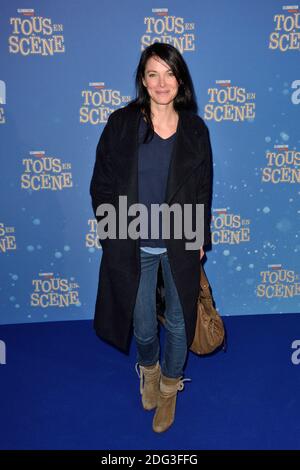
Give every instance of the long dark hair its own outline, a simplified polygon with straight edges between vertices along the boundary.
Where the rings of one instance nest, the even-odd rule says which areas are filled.
[[[153,43],[142,52],[139,63],[136,70],[135,77],[136,97],[129,105],[136,106],[142,110],[146,118],[148,125],[148,129],[144,141],[145,142],[151,133],[151,139],[154,133],[153,125],[151,117],[150,100],[146,87],[143,85],[142,78],[144,78],[146,64],[149,59],[154,56],[157,56],[168,64],[175,76],[179,85],[178,93],[174,100],[174,110],[179,111],[184,109],[197,113],[198,108],[193,83],[186,63],[179,51],[176,48],[169,44],[163,43]]]

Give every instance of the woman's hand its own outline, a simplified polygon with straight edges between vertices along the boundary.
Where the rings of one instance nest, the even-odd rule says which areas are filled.
[[[205,253],[202,246],[200,248],[200,260],[201,260]]]

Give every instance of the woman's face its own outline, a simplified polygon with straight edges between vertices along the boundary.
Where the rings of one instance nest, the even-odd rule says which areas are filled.
[[[157,104],[166,105],[172,102],[177,95],[179,86],[176,78],[168,64],[158,57],[156,56],[149,59],[146,64],[144,76],[142,80],[145,87],[146,87],[151,100]]]

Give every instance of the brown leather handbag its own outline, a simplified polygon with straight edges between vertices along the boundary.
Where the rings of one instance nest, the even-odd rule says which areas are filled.
[[[213,300],[211,295],[209,283],[203,268],[202,263],[200,263],[201,268],[200,277],[200,292],[197,307],[197,318],[194,339],[189,349],[196,354],[201,355],[209,354],[223,344],[223,349],[225,349],[225,331],[222,319],[216,310],[213,305]]]

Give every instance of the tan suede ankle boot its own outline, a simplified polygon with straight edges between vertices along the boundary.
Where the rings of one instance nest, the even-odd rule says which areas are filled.
[[[138,374],[140,378],[140,392],[142,396],[142,405],[145,410],[151,410],[157,407],[157,403],[159,391],[159,384],[161,372],[159,361],[155,365],[149,366],[143,366],[139,365],[140,373],[138,373],[137,367],[136,369]]]
[[[175,378],[169,378],[161,374],[160,386],[160,390],[158,398],[158,403],[155,415],[153,421],[153,430],[158,433],[166,431],[170,427],[174,421],[177,395],[177,392],[183,390],[184,386],[183,381],[189,379]]]

